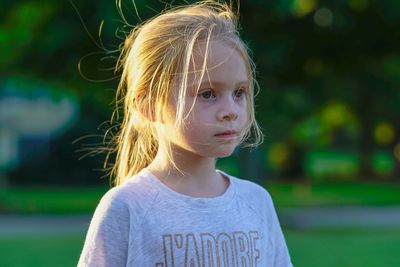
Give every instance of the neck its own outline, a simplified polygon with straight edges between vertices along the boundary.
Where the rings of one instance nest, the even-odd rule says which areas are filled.
[[[154,160],[147,168],[165,184],[175,190],[184,194],[200,197],[215,196],[222,194],[225,190],[227,186],[227,181],[218,174],[215,169],[215,158],[206,158],[184,150],[172,146],[171,155],[172,163],[164,149],[159,148],[158,152]]]
[[[194,181],[195,180],[203,181],[209,177],[215,177],[215,158],[207,158],[197,155],[176,147],[172,147],[171,151],[170,160],[166,151],[160,147],[156,156],[152,163],[148,167],[149,169],[156,170],[165,174],[168,174],[168,176],[173,176],[183,178]]]

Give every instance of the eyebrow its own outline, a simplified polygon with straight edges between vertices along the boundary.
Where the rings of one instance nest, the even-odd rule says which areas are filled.
[[[212,85],[215,86],[220,87],[226,84],[224,82],[216,81],[204,81],[200,83],[200,87]],[[242,85],[247,85],[249,82],[249,80],[242,80],[244,81],[240,81],[235,84],[235,87]]]

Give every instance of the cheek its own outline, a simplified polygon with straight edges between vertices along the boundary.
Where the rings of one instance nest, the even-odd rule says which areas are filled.
[[[204,140],[212,131],[212,124],[209,120],[208,122],[206,116],[203,115],[205,114],[200,114],[196,113],[198,114],[193,114],[188,117],[188,119],[185,124],[187,126],[182,128],[181,130],[182,136],[189,142],[204,142]]]
[[[249,115],[248,109],[247,106],[247,102],[245,101],[243,101],[238,104],[238,110],[237,110],[239,114],[239,118],[243,121],[244,120],[248,120],[250,116]]]
[[[202,106],[195,106],[188,116],[187,125],[192,128],[197,128],[206,127],[206,125],[210,123],[211,118],[210,109],[206,107]]]

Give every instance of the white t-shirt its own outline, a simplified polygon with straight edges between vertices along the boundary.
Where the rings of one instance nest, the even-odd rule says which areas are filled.
[[[171,189],[164,184],[147,169],[143,169],[140,173],[126,180],[122,185],[112,188],[102,198],[92,218],[78,266],[107,267],[131,266],[136,267],[245,267],[288,267],[292,266],[288,251],[270,195],[265,189],[254,183],[236,178],[219,171],[230,180],[229,186],[222,195],[212,198],[197,198],[181,194]]]

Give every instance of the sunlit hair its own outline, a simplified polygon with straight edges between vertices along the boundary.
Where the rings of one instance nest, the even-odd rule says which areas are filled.
[[[189,68],[193,59],[192,53],[197,41],[204,41],[206,45],[206,52],[211,41],[218,41],[234,48],[241,54],[247,67],[249,81],[247,98],[248,124],[243,135],[242,146],[255,146],[262,142],[262,134],[255,119],[254,110],[254,89],[257,84],[254,78],[254,65],[249,56],[247,48],[239,36],[237,25],[237,17],[228,4],[211,1],[203,1],[199,3],[168,9],[157,16],[135,27],[127,37],[121,48],[121,55],[116,67],[117,71],[122,70],[122,75],[117,91],[117,108],[113,116],[118,114],[118,105],[123,105],[123,118],[119,131],[113,140],[114,152],[117,152],[114,166],[111,171],[111,175],[115,177],[114,184],[119,185],[127,178],[134,175],[153,161],[157,153],[159,141],[154,121],[162,121],[164,112],[174,91],[178,88],[175,123],[177,128],[183,126],[188,113],[184,109]],[[206,73],[205,64],[203,64],[202,76]],[[170,150],[168,156],[172,162]]]

